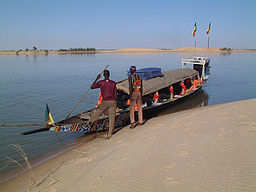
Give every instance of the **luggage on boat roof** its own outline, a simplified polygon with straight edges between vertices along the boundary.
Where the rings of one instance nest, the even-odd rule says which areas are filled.
[[[142,76],[142,80],[148,80],[156,77],[160,77],[164,76],[162,72],[161,73],[161,68],[155,68],[151,67],[153,68],[145,68],[137,70],[136,69],[136,74],[137,74]],[[131,73],[129,72],[131,71],[127,71],[127,75],[130,76]]]
[[[143,80],[143,95],[147,95],[148,94],[153,93],[159,90],[167,87],[173,84],[184,80],[188,78],[191,78],[198,74],[199,73],[195,70],[187,68],[183,68],[185,69],[181,69],[165,71],[163,73],[164,76],[160,77],[156,77],[148,80]],[[117,89],[118,89],[128,94],[129,94],[129,89],[128,78],[117,83]]]

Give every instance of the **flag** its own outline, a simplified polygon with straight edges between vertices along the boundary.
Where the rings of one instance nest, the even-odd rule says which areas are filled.
[[[193,29],[193,35],[194,37],[197,29],[196,24],[196,23],[196,21]]]
[[[45,120],[47,125],[53,125],[55,123],[50,112],[48,105],[46,104],[45,116]]]
[[[211,23],[210,22],[207,30],[206,32],[208,36],[210,32]]]

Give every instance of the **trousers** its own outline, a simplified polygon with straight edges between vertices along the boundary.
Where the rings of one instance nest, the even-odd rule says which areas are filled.
[[[94,110],[92,115],[90,119],[90,122],[93,122],[99,119],[100,115],[106,110],[108,109],[109,111],[109,129],[108,134],[112,135],[113,133],[114,128],[115,124],[115,118],[117,105],[117,101],[113,100],[109,100],[111,101],[102,101],[102,102],[97,109]]]
[[[142,103],[142,99],[141,92],[135,92],[135,91],[132,93],[132,97],[130,99],[130,120],[132,124],[135,123],[135,106],[137,103],[138,109],[139,123],[143,124],[143,120]]]

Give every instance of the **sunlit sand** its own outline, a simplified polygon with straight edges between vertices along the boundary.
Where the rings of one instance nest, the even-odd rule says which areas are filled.
[[[37,186],[32,191],[111,191],[175,191],[179,192],[190,191],[253,191],[256,187],[256,157],[255,153],[256,139],[256,99],[249,100],[204,107],[169,114],[148,120],[143,126],[134,129],[124,128],[112,136],[110,140],[105,139],[105,133],[100,135],[94,140],[68,152],[34,169],[33,171],[37,180]],[[0,189],[4,191],[25,191],[29,188],[26,178],[30,176],[25,174],[7,183],[0,185]]]

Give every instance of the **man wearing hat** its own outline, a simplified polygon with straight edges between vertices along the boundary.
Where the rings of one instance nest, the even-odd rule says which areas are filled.
[[[130,104],[130,118],[131,124],[130,128],[132,129],[135,128],[135,107],[137,103],[138,108],[138,112],[139,120],[138,125],[142,125],[143,124],[143,120],[142,103],[142,87],[143,89],[142,79],[141,75],[137,75],[136,72],[136,68],[135,66],[131,66],[130,69],[130,73],[131,73],[128,79],[129,83]]]

